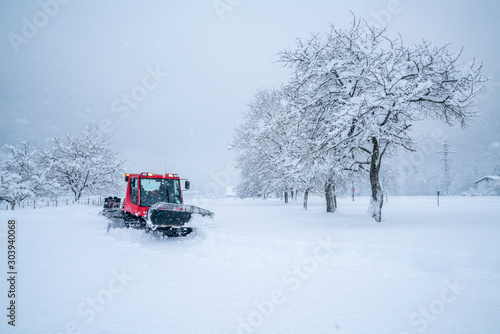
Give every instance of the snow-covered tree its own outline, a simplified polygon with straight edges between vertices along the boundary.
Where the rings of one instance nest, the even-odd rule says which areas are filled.
[[[307,207],[307,196],[309,191],[324,194],[326,202],[326,212],[335,212],[337,205],[336,199],[337,191],[346,191],[346,181],[354,171],[353,156],[347,142],[342,138],[342,134],[339,130],[342,126],[342,122],[336,118],[335,113],[329,110],[330,105],[309,103],[315,92],[307,82],[300,86],[295,77],[285,88],[288,109],[294,111],[288,114],[293,115],[292,130],[294,135],[291,147],[288,154],[291,160],[290,177],[302,186],[300,189],[304,191],[304,207]]]
[[[279,90],[259,90],[254,98],[248,105],[248,109],[244,114],[244,123],[237,128],[235,137],[232,146],[238,153],[237,159],[241,172],[241,180],[236,189],[239,196],[252,195],[265,195],[272,192],[285,192],[285,203],[289,192],[300,191],[304,193],[304,207],[307,207],[307,199],[310,192],[321,193],[325,195],[327,211],[334,212],[336,208],[336,187],[343,186],[344,168],[345,164],[340,163],[346,155],[339,154],[339,150],[332,149],[327,151],[321,149],[322,141],[327,140],[331,142],[332,138],[328,137],[328,127],[324,127],[325,121],[311,118],[312,112],[301,105],[300,97],[286,87]]]
[[[451,53],[446,45],[438,48],[426,41],[409,47],[404,44],[401,38],[391,39],[385,29],[379,29],[354,18],[351,27],[345,31],[332,26],[330,31],[323,35],[315,35],[305,42],[299,40],[295,49],[281,52],[280,57],[282,62],[294,70],[292,84],[303,98],[302,106],[307,110],[312,110],[317,123],[329,122],[327,134],[319,147],[324,151],[337,150],[341,147],[348,147],[354,164],[361,166],[369,166],[372,216],[380,223],[383,203],[383,194],[379,175],[383,158],[399,149],[414,150],[410,130],[413,122],[429,118],[439,119],[450,125],[457,123],[466,128],[467,121],[477,115],[474,102],[482,87],[481,65],[473,61],[468,64],[459,64],[460,53]],[[341,149],[342,154],[347,151]]]
[[[4,149],[6,152],[6,158],[0,162],[0,199],[11,204],[12,209],[23,200],[44,194],[47,190],[47,183],[45,177],[45,170],[38,165],[36,152],[27,142],[23,142],[15,146],[5,144]]]
[[[39,152],[41,161],[44,167],[48,170],[48,174],[56,181],[62,192],[70,192],[74,195],[75,201],[79,199],[84,192],[93,193],[106,193],[113,192],[120,183],[123,173],[122,167],[124,162],[111,148],[110,135],[101,132],[97,126],[93,125],[87,125],[84,132],[73,135],[67,134],[62,138],[56,136],[52,138],[50,147],[40,147]]]
[[[289,144],[290,137],[287,132],[289,120],[285,107],[282,103],[282,97],[280,92],[276,90],[260,89],[249,104],[247,110],[243,113],[244,121],[237,129],[231,147],[238,152],[237,161],[238,165],[241,170],[241,182],[235,189],[240,196],[265,196],[270,193],[294,190],[293,186],[286,177],[285,171],[288,168],[285,153]]]

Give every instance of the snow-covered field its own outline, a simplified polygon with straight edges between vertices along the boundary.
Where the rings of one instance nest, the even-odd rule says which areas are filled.
[[[326,214],[321,198],[311,199],[309,211],[303,210],[299,201],[288,204],[275,200],[218,200],[199,203],[216,213],[214,224],[187,238],[159,239],[135,230],[107,230],[107,221],[97,214],[101,208],[85,206],[0,211],[1,306],[3,310],[0,333],[345,333],[500,333],[500,197],[443,197],[439,208],[434,197],[390,197],[383,210],[383,223],[377,224],[367,216],[368,198],[340,199],[338,213]],[[10,217],[18,220],[17,238],[16,327],[7,325],[7,221]]]

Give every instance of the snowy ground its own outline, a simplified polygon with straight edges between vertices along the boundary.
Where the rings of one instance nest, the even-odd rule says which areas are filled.
[[[389,198],[384,208],[382,223],[377,224],[366,215],[368,198],[340,199],[337,214],[325,214],[322,199],[312,199],[309,211],[302,210],[300,201],[286,205],[280,201],[222,200],[199,203],[216,213],[215,226],[202,229],[197,235],[182,239],[159,239],[134,230],[112,230],[106,234],[107,221],[98,215],[99,208],[84,206],[0,211],[1,306],[4,314],[0,326],[0,333],[340,333],[500,333],[500,197],[443,197],[439,209],[432,197]],[[11,217],[18,220],[17,245],[16,328],[7,325],[7,221]]]

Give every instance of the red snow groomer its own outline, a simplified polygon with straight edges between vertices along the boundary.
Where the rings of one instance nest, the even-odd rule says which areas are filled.
[[[183,204],[181,181],[177,174],[167,174],[163,175],[143,172],[139,174],[125,174],[127,185],[126,195],[122,203],[120,198],[114,197],[105,198],[104,207],[102,214],[112,220],[107,228],[114,227],[129,227],[160,232],[168,236],[185,236],[193,231],[193,227],[188,225],[194,213],[203,216],[213,218],[214,213],[195,206]],[[185,180],[184,187],[186,191],[190,188],[190,182]]]

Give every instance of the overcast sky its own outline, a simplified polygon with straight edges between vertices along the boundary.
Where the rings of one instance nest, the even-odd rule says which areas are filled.
[[[13,144],[22,139],[43,142],[52,135],[81,130],[86,122],[94,122],[105,126],[112,134],[115,147],[128,158],[126,166],[130,172],[150,171],[162,173],[166,169],[191,179],[194,186],[213,182],[226,183],[222,176],[233,175],[228,165],[235,156],[228,148],[235,127],[241,120],[241,112],[259,87],[278,87],[288,79],[289,72],[276,63],[278,51],[295,46],[295,38],[306,38],[313,32],[325,32],[331,23],[345,28],[352,18],[350,11],[367,20],[387,24],[391,33],[400,32],[407,45],[427,39],[437,44],[451,43],[450,49],[458,50],[464,46],[463,61],[468,62],[474,57],[485,62],[484,75],[494,77],[484,94],[480,109],[483,114],[467,132],[446,129],[451,143],[462,147],[462,153],[471,151],[483,159],[500,158],[500,119],[498,109],[500,100],[500,37],[500,4],[497,0],[479,1],[394,0],[336,1],[193,0],[189,1],[78,1],[74,0],[8,1],[0,2],[0,145]],[[436,127],[423,124],[418,130],[424,133]]]

